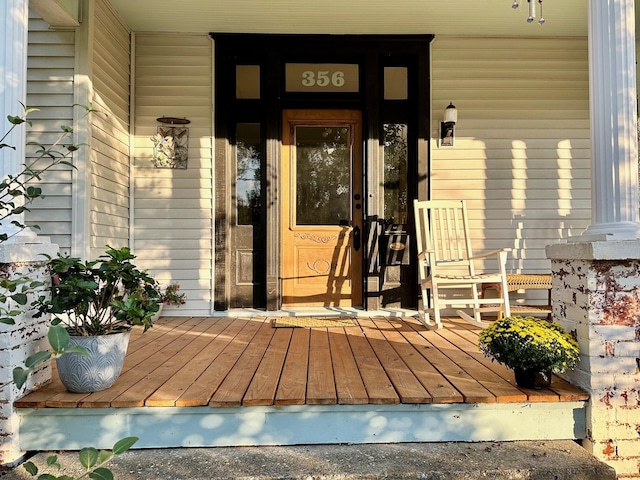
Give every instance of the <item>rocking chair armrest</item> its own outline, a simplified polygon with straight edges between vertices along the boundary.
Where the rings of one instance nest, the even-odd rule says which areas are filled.
[[[428,259],[429,256],[434,253],[434,250],[424,250],[418,253],[418,259],[423,261]]]
[[[500,255],[502,253],[506,254],[512,251],[511,250],[510,248],[504,248],[502,249],[493,251],[477,255],[475,255],[472,257],[470,257],[470,260],[484,258],[496,255]]]

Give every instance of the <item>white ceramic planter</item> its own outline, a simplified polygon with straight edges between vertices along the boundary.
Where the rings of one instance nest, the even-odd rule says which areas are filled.
[[[151,319],[152,323],[153,323],[159,319],[161,315],[163,308],[164,304],[163,303],[159,303],[158,306],[159,307],[158,310]]]
[[[95,392],[109,388],[117,379],[121,372],[129,342],[130,331],[100,336],[71,336],[69,347],[80,345],[87,349],[89,356],[85,357],[76,353],[65,354],[56,359],[57,368],[60,379],[65,387],[71,392],[82,393]]]

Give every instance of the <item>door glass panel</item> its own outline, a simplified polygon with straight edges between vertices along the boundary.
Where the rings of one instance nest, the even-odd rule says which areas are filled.
[[[384,67],[384,100],[406,100],[408,97],[408,71],[406,67]]]
[[[406,223],[407,217],[407,201],[408,197],[407,186],[407,124],[386,124],[383,126],[384,134],[383,152],[384,178],[384,218],[388,220],[393,220],[392,223],[399,224]]]
[[[296,154],[296,211],[295,220],[297,225],[339,225],[351,219],[350,173],[351,169],[350,153],[351,149],[351,136],[350,127],[345,125],[324,126],[297,126],[295,130]]]
[[[260,124],[238,124],[236,132],[236,191],[237,225],[257,225],[260,219],[261,169],[261,157]]]
[[[236,65],[236,98],[241,99],[260,99],[260,65]]]

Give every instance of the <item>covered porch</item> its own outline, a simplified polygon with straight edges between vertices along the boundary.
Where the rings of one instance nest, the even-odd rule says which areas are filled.
[[[555,376],[550,389],[532,390],[516,387],[512,371],[484,357],[477,347],[477,329],[459,320],[447,320],[447,327],[438,331],[427,330],[415,317],[357,317],[354,327],[273,328],[271,316],[234,318],[165,317],[143,336],[139,330],[133,334],[122,375],[111,389],[91,394],[67,393],[54,372],[52,383],[16,401],[21,423],[20,434],[22,450],[73,449],[89,442],[108,447],[117,438],[130,433],[140,437],[139,448],[151,447],[312,444],[316,443],[578,439],[586,437],[585,416],[588,394]]]

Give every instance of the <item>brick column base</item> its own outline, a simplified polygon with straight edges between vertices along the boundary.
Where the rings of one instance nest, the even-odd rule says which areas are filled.
[[[581,360],[576,369],[565,374],[567,380],[587,391],[591,396],[587,412],[587,437],[583,444],[594,456],[615,468],[618,478],[639,478],[640,471],[640,240],[575,243],[548,246],[546,250],[552,264],[552,299],[554,319],[577,337],[581,351]]]
[[[38,351],[48,349],[47,334],[49,318],[33,318],[33,311],[27,310],[14,318],[15,325],[0,324],[0,384],[11,382],[13,369],[17,366],[24,366],[25,359]],[[19,397],[51,381],[51,367],[47,363],[31,375],[25,387],[19,392],[13,383],[0,391],[0,464],[11,465],[20,460],[24,453],[19,448],[19,420],[12,403]],[[52,256],[56,254],[58,249],[56,245],[48,244],[1,244],[0,249],[0,279],[15,278],[21,275],[26,275],[33,279],[45,282],[49,281],[42,253]],[[11,309],[25,309],[15,304],[6,306]]]

